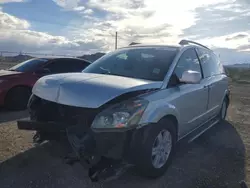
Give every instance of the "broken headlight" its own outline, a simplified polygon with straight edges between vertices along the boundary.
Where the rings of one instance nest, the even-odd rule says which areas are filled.
[[[130,100],[117,104],[106,109],[96,116],[92,124],[91,128],[95,129],[116,128],[130,128],[136,126],[139,122],[142,116],[142,115],[148,104],[148,101],[143,99],[136,99],[134,100]]]

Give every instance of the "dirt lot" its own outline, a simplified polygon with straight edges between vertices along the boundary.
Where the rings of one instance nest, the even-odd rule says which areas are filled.
[[[250,85],[236,84],[231,86],[232,92],[232,97],[228,117],[228,122],[215,126],[191,144],[181,145],[178,150],[172,165],[168,170],[164,176],[156,180],[149,180],[137,175],[133,169],[117,180],[105,184],[91,183],[88,179],[85,170],[79,165],[74,165],[73,168],[62,163],[60,146],[48,143],[35,148],[31,142],[32,132],[18,131],[16,128],[16,123],[9,117],[0,124],[0,187],[24,188],[33,187],[41,188],[50,187],[57,188],[72,187],[76,188],[93,187],[108,187],[113,188],[122,187],[151,188],[157,187],[164,188],[187,188],[202,187],[206,188],[215,187],[238,187],[238,182],[243,179],[247,181],[250,187],[250,138],[248,134],[250,130],[250,97]],[[4,115],[0,115],[0,120],[3,120]],[[14,119],[22,118],[16,115]],[[26,116],[25,111],[22,116]]]

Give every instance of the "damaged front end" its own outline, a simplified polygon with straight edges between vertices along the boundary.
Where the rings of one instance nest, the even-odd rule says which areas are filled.
[[[87,132],[80,126],[75,126],[67,128],[67,134],[69,142],[74,152],[66,157],[66,164],[73,164],[76,162],[80,162],[84,167],[88,168],[88,175],[92,181],[106,181],[117,178],[125,172],[127,168],[132,166],[125,161],[124,156],[124,145],[127,141],[126,134],[124,133],[95,133],[90,128]]]
[[[127,103],[123,103],[115,105],[111,104],[111,103],[96,109],[68,106],[45,100],[33,95],[30,100],[28,106],[30,114],[30,120],[22,120],[18,121],[18,128],[26,130],[36,130],[37,132],[34,138],[35,142],[40,143],[46,140],[55,140],[59,141],[66,140],[71,146],[72,152],[68,153],[64,159],[66,163],[71,165],[76,162],[80,163],[89,170],[89,176],[92,181],[107,181],[118,177],[125,172],[128,167],[132,166],[135,162],[135,154],[136,148],[143,139],[143,129],[136,129],[136,125],[147,104],[143,101],[134,101]],[[128,110],[133,111],[132,116],[128,114]]]

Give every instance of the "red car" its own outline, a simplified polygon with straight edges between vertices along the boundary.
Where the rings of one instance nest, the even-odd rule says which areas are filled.
[[[35,58],[23,62],[12,67],[7,70],[0,70],[0,106],[4,106],[9,109],[14,110],[21,110],[26,109],[27,103],[31,94],[32,87],[39,78],[46,75],[51,74],[73,72],[80,72],[91,63],[89,61],[75,58]]]

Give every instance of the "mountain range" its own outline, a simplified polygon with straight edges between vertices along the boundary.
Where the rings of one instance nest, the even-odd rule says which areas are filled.
[[[35,57],[28,55],[26,55],[20,54],[16,56],[0,56],[0,62],[21,62]],[[105,53],[101,53],[99,52],[97,53],[92,54],[88,54],[81,56],[77,57],[79,58],[88,60],[92,62],[96,60],[104,55],[105,55]]]

